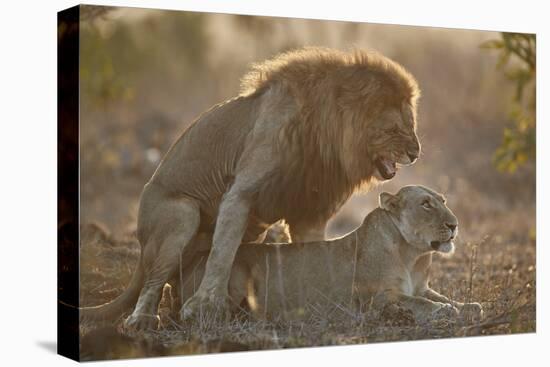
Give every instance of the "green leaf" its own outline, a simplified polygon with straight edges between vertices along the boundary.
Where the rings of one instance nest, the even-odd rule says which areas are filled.
[[[504,42],[503,44],[502,40],[490,40],[483,42],[480,46],[480,48],[489,49],[500,49],[504,47]]]

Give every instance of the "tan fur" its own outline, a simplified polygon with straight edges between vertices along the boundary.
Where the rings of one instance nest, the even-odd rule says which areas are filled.
[[[377,53],[361,50],[347,52],[318,48],[307,48],[283,54],[256,66],[243,78],[241,95],[216,106],[201,115],[170,149],[142,193],[138,217],[138,238],[142,247],[142,257],[131,287],[118,299],[109,304],[82,312],[85,317],[111,318],[125,306],[137,302],[134,312],[126,322],[127,326],[139,328],[154,327],[158,321],[158,305],[164,284],[180,269],[186,269],[197,248],[193,245],[200,236],[212,237],[212,248],[206,266],[206,274],[197,292],[182,308],[182,318],[194,317],[197,311],[212,306],[227,306],[229,277],[234,256],[241,242],[261,242],[270,225],[282,219],[288,223],[292,240],[305,242],[324,239],[325,224],[353,192],[375,180],[389,179],[391,175],[380,171],[380,161],[390,162],[390,166],[413,163],[421,150],[416,134],[416,101],[419,92],[414,78],[396,63]]]
[[[301,244],[242,245],[236,256],[229,285],[229,291],[234,303],[239,305],[246,301],[257,316],[274,318],[304,315],[313,310],[319,312],[321,305],[352,311],[359,305],[376,307],[380,309],[389,304],[396,303],[412,311],[418,323],[428,321],[438,313],[457,315],[461,309],[481,317],[481,306],[476,303],[465,304],[451,300],[429,288],[429,275],[433,252],[431,241],[438,241],[451,244],[445,251],[453,250],[452,241],[458,231],[447,226],[457,226],[457,219],[445,204],[442,196],[422,186],[406,186],[395,196],[385,193],[381,197],[381,207],[371,212],[357,230],[340,239],[329,241]],[[192,279],[199,280],[204,270],[205,253],[199,253],[190,269],[183,277],[183,294],[189,296],[194,292]],[[426,200],[430,203],[428,208],[422,206]]]

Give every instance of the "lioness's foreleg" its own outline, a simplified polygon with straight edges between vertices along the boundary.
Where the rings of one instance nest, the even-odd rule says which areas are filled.
[[[179,199],[171,202],[161,203],[157,208],[160,219],[155,231],[149,239],[153,243],[148,243],[143,249],[144,253],[142,257],[144,262],[145,276],[144,284],[133,312],[125,321],[125,326],[137,329],[157,328],[159,323],[158,308],[164,286],[177,270],[181,259],[189,256],[181,256],[184,250],[190,250],[190,244],[197,231],[200,221],[199,206],[194,202],[187,199]],[[161,243],[160,248],[156,249],[155,243]]]
[[[451,305],[456,308],[458,312],[460,312],[461,316],[474,320],[482,318],[483,312],[480,303],[469,303],[465,304],[461,302],[455,301],[443,295],[432,289],[429,285],[429,275],[432,262],[432,254],[430,253],[419,258],[414,268],[414,273],[417,277],[417,281],[420,285],[418,288],[417,293],[419,296],[424,297],[432,301]]]
[[[452,300],[442,295],[430,288],[428,288],[424,291],[423,296],[429,299],[437,302],[448,303],[452,305],[458,309],[461,315],[470,319],[475,320],[479,320],[483,315],[483,310],[481,305],[476,302],[464,303]]]
[[[375,303],[379,309],[380,308],[387,304],[394,303],[398,303],[412,312],[416,320],[420,322],[424,322],[427,321],[437,313],[441,312],[456,316],[458,313],[457,309],[452,305],[448,303],[436,301],[433,301],[427,298],[419,296],[411,296],[395,291],[390,291],[376,296]]]
[[[430,288],[428,288],[420,295],[422,296],[436,302],[447,303],[448,303],[452,304],[456,306],[461,303],[451,301],[450,299],[443,295]]]

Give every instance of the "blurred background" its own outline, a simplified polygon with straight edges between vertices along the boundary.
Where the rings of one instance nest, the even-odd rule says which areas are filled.
[[[478,241],[487,236],[520,240],[534,239],[535,214],[534,105],[534,63],[530,67],[528,51],[534,51],[534,37],[493,32],[406,26],[153,10],[132,8],[113,8],[84,6],[81,15],[81,223],[97,222],[110,232],[120,235],[130,235],[134,232],[139,194],[170,145],[197,116],[214,104],[235,96],[239,90],[239,80],[251,63],[269,58],[280,52],[302,46],[324,46],[346,50],[352,47],[364,47],[377,50],[400,63],[416,77],[422,90],[418,117],[422,156],[414,166],[402,169],[394,179],[369,193],[355,196],[329,224],[329,237],[345,234],[359,225],[364,217],[377,203],[378,193],[382,190],[393,192],[405,184],[424,184],[444,193],[460,221],[461,241]]]

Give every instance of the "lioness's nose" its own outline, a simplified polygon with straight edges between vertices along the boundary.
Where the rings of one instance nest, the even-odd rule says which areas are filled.
[[[445,224],[450,230],[454,232],[455,228],[456,230],[457,224],[447,223],[446,223]]]

